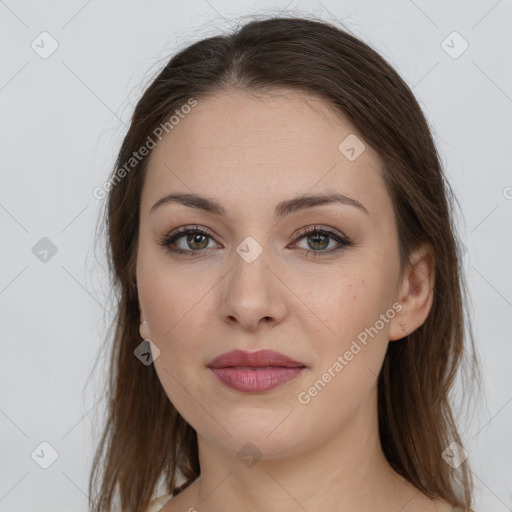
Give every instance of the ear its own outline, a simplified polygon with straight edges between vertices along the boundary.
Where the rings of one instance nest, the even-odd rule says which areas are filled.
[[[435,273],[435,260],[434,253],[430,244],[425,243],[413,252],[399,283],[397,300],[402,306],[402,310],[391,320],[389,330],[389,340],[392,341],[401,339],[410,334],[424,323],[431,309],[434,295]],[[402,324],[408,325],[404,330]]]

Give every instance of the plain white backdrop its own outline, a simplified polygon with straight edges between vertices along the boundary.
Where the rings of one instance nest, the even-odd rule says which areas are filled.
[[[486,400],[461,427],[475,480],[477,511],[512,511],[512,357],[512,235],[512,171],[510,151],[510,127],[512,123],[512,30],[512,2],[504,0],[456,1],[396,0],[384,2],[348,0],[344,1],[240,2],[223,0],[161,1],[119,1],[81,0],[48,2],[0,0],[0,29],[2,65],[0,71],[1,161],[0,216],[2,239],[0,274],[0,307],[3,330],[0,364],[0,512],[33,510],[48,512],[87,511],[88,476],[97,441],[103,384],[101,368],[90,376],[100,349],[104,349],[111,310],[107,277],[101,252],[93,244],[101,202],[93,196],[93,189],[103,184],[109,174],[132,111],[145,85],[175,51],[198,39],[228,30],[239,16],[295,11],[342,23],[387,58],[414,91],[430,123],[449,180],[460,204],[459,233],[467,251],[463,257],[472,301],[472,319],[484,376]]]

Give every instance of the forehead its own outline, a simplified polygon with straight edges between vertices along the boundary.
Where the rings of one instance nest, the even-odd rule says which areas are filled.
[[[364,141],[347,119],[332,110],[328,103],[320,98],[293,91],[275,91],[270,94],[255,94],[243,91],[231,91],[197,99],[197,105],[175,125],[156,146],[151,155],[142,198],[142,209],[147,210],[163,195],[173,192],[203,192],[216,197],[229,209],[229,205],[247,209],[248,204],[276,204],[283,199],[301,194],[337,191],[362,202],[369,211],[385,207],[389,201],[382,177],[382,166],[378,155]]]

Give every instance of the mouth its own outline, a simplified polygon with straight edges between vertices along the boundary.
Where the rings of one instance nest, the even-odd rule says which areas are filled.
[[[235,390],[248,393],[261,393],[275,388],[297,378],[307,367],[303,364],[277,352],[266,350],[255,352],[248,352],[236,350],[220,355],[207,365],[221,382],[228,387]]]

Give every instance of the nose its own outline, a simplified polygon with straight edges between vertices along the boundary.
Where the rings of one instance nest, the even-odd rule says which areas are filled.
[[[222,305],[224,321],[232,325],[239,325],[242,329],[253,332],[265,325],[272,327],[282,322],[286,314],[286,287],[281,281],[278,270],[272,268],[271,261],[270,263],[264,250],[255,261],[247,262],[236,253],[233,267],[225,279]]]

